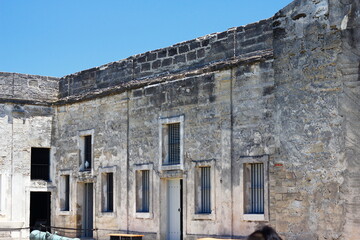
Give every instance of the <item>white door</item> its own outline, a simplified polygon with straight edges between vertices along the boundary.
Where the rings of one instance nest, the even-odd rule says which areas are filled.
[[[168,201],[167,205],[168,207],[168,229],[167,240],[181,240],[181,234],[182,224],[181,215],[182,217],[181,211],[182,213],[181,204],[181,186],[180,181],[182,180],[177,179],[175,180],[168,180],[168,193],[167,191]]]

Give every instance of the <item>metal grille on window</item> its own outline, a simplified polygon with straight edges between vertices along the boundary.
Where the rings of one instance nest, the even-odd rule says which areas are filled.
[[[180,162],[180,123],[174,123],[168,125],[168,151],[169,155],[168,162],[169,165],[179,164]]]
[[[264,213],[264,167],[262,163],[255,163],[251,165],[250,169],[251,173],[251,186],[250,193],[251,211],[250,213],[256,214],[260,214]]]
[[[112,212],[113,210],[113,173],[108,173],[107,176],[107,210],[108,212]]]
[[[70,177],[69,175],[65,175],[63,176],[64,184],[64,205],[62,210],[65,211],[69,211],[70,201]]]
[[[211,213],[211,193],[210,174],[210,167],[201,167],[201,213]]]
[[[149,189],[149,170],[143,170],[142,173],[142,212],[149,212]]]
[[[88,170],[91,169],[92,150],[91,141],[92,143],[92,136],[90,135],[84,137],[84,165],[84,169]]]
[[[38,179],[48,181],[50,180],[50,149],[48,148],[31,148],[31,179]]]

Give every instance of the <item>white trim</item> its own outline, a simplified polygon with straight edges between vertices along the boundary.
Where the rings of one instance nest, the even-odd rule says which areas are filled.
[[[57,213],[59,215],[72,215],[73,210],[72,208],[73,198],[72,194],[73,196],[72,186],[74,181],[72,179],[72,171],[70,170],[60,170],[59,180],[58,187],[58,203],[59,205]],[[65,176],[68,175],[69,177],[69,210],[62,210],[61,201],[60,203],[62,196],[63,198],[64,190],[64,176]]]
[[[160,169],[161,171],[170,170],[183,170],[184,168],[184,119],[184,115],[180,115],[178,116],[166,117],[162,118],[164,117],[159,118],[159,163]],[[164,127],[169,124],[173,124],[174,123],[180,123],[180,163],[175,165],[168,165],[164,166],[163,163],[163,156],[164,140],[163,142],[165,136],[163,135]]]
[[[94,165],[94,129],[90,129],[88,130],[82,130],[78,131],[78,142],[79,160],[79,171],[85,171],[84,168],[84,157],[85,159],[84,152],[84,137],[87,136],[91,136],[91,167],[90,172],[93,173]]]
[[[260,157],[247,157],[241,158],[240,167],[240,178],[241,182],[240,187],[240,193],[241,191],[240,197],[241,207],[240,205],[241,211],[241,219],[244,221],[269,221],[269,175],[268,166],[269,158],[268,154]],[[246,164],[250,164],[253,163],[263,163],[264,165],[264,213],[262,214],[246,214],[245,211],[245,184],[244,167]]]
[[[98,213],[100,216],[104,216],[115,217],[117,214],[116,215],[117,198],[117,190],[116,192],[117,186],[117,173],[116,175],[117,170],[117,166],[108,166],[106,167],[102,167],[98,169],[99,173],[101,177],[101,181],[97,181],[98,183],[98,189],[101,189],[100,199],[100,203],[98,207]],[[109,173],[113,173],[113,211],[111,212],[104,211],[104,205],[103,201],[105,200],[104,197],[104,184],[107,180],[106,179],[106,174],[108,174]]]
[[[216,217],[216,185],[215,187],[216,180],[215,182],[216,176],[215,178],[216,173],[215,171],[216,167],[216,163],[215,159],[211,159],[211,160],[200,161],[196,161],[192,163],[196,166],[193,167],[194,190],[193,198],[192,200],[194,204],[194,208],[191,212],[192,219],[195,220],[210,220],[214,221]],[[201,174],[200,173],[200,168],[202,167],[210,167],[210,171],[211,193],[210,199],[211,209],[211,213],[200,213],[198,210],[200,199],[199,201],[200,194],[198,191],[198,187],[200,183]]]
[[[145,163],[147,164],[136,165],[135,164],[133,168],[135,172],[134,177],[135,175],[134,194],[134,217],[140,219],[152,219],[153,217],[153,181],[153,163]],[[149,170],[149,212],[137,212],[137,188],[138,184],[137,179],[137,174],[141,174],[140,173],[145,170]]]

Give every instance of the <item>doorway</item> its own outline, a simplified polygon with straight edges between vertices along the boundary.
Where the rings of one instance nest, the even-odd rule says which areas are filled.
[[[36,230],[45,231],[50,230],[49,228],[51,225],[51,193],[49,192],[30,192],[30,231]]]
[[[93,183],[85,183],[84,185],[84,189],[83,216],[83,232],[82,237],[92,238],[93,236],[93,188]]]
[[[183,236],[182,237],[183,229],[183,218],[182,187],[182,179],[172,179],[167,181],[167,207],[168,205],[167,214],[167,240],[182,240]]]

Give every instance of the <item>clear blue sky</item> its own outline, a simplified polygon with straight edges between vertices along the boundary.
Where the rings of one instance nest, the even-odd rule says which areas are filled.
[[[271,17],[279,10],[287,5],[292,0],[96,0],[0,0],[0,72],[15,72],[59,77],[128,57],[140,53],[160,48],[215,32],[220,32],[232,27],[244,25]]]

